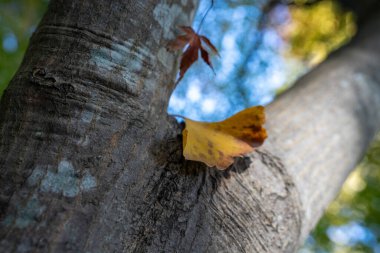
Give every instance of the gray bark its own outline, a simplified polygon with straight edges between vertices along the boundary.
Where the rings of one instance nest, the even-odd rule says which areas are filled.
[[[380,41],[377,31],[380,19],[371,21],[353,43],[335,54],[267,108],[269,138],[262,148],[243,159],[239,159],[226,171],[217,171],[197,162],[185,161],[182,156],[180,126],[165,113],[169,97],[174,88],[177,58],[165,50],[166,42],[174,37],[176,24],[190,25],[196,3],[192,1],[125,1],[85,0],[79,1],[53,0],[47,13],[33,37],[24,61],[1,101],[0,130],[0,252],[281,252],[292,252],[312,228],[326,206],[335,195],[348,172],[356,165],[380,124],[380,78],[375,69],[380,67],[380,54],[376,48]]]
[[[380,66],[380,52],[377,47],[380,43],[380,35],[377,31],[380,24],[380,17],[377,15],[369,19],[354,40],[348,45],[332,55],[321,65],[299,80],[293,88],[284,94],[268,107],[267,114],[268,119],[269,137],[265,147],[280,157],[300,193],[303,217],[302,238],[306,236],[316,223],[326,207],[336,195],[346,177],[361,159],[369,144],[380,127],[380,74],[378,70]]]

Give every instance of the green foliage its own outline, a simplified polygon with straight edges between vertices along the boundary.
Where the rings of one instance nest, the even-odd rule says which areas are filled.
[[[29,39],[47,6],[47,0],[1,0],[0,3],[0,97],[20,64],[29,41]]]
[[[311,65],[317,64],[324,60],[331,51],[336,49],[349,40],[356,33],[356,28],[353,13],[344,11],[336,1],[329,0],[325,0],[309,5],[302,5],[306,0],[298,0],[296,5],[289,7],[291,21],[284,28],[282,32],[284,37],[290,42],[290,55],[307,61]]]
[[[306,244],[306,248],[310,249],[314,252],[322,251],[339,253],[340,252],[350,253],[357,252],[376,252],[380,249],[378,241],[380,237],[380,189],[379,185],[380,179],[380,133],[362,162],[346,181],[338,197],[329,207],[313,233],[311,238],[313,242]]]

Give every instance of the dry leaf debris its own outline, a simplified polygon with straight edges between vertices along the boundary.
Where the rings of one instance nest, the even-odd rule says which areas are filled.
[[[262,127],[265,122],[265,114],[263,106],[257,106],[246,109],[223,121],[211,123],[195,121],[185,118],[186,127],[183,131],[183,155],[188,160],[201,161],[211,167],[216,166],[218,169],[223,170],[230,166],[233,162],[235,157],[242,156],[253,151],[255,147],[262,145],[267,136],[266,130]]]

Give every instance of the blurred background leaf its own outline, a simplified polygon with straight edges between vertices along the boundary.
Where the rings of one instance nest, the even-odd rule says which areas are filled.
[[[289,7],[291,19],[292,21],[287,24],[280,31],[285,39],[289,42],[290,46],[288,53],[290,57],[297,57],[313,66],[324,60],[330,52],[336,49],[349,40],[356,33],[356,28],[353,14],[343,10],[335,1],[321,1],[311,5],[305,5],[304,1],[296,1],[299,2]]]

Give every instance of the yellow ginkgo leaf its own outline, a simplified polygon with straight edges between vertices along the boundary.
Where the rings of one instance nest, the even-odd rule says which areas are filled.
[[[223,121],[210,123],[206,122],[201,122],[195,121],[185,118],[186,126],[183,132],[183,155],[188,160],[201,161],[211,167],[215,166],[219,169],[224,170],[234,162],[233,157],[241,156],[250,152],[256,147],[260,146],[264,141],[267,136],[266,130],[263,127],[265,120],[264,106],[258,106],[246,109]]]

